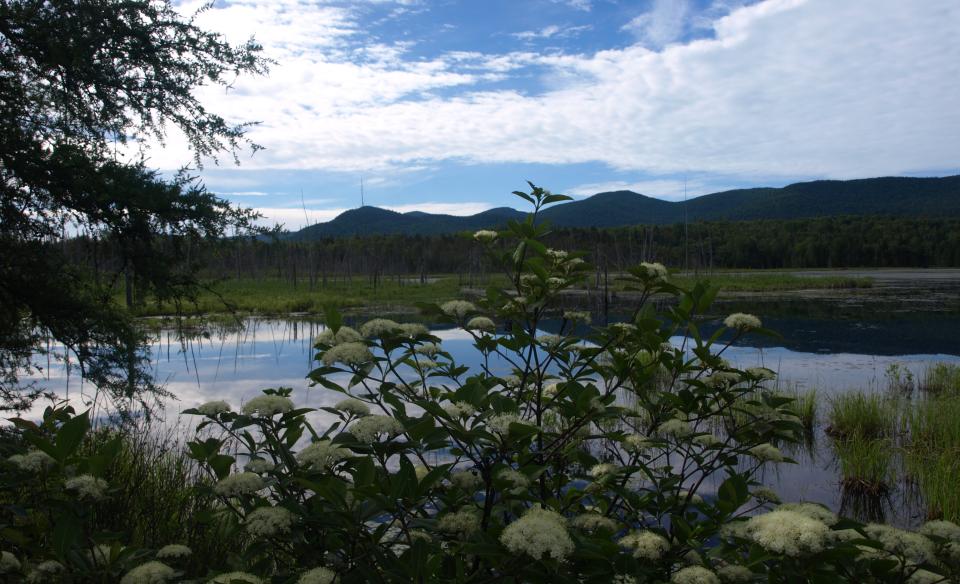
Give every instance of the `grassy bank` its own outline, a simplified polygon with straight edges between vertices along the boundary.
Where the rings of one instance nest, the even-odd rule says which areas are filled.
[[[302,281],[295,285],[290,281],[274,278],[252,279],[229,279],[216,282],[198,297],[196,303],[184,305],[185,314],[206,314],[228,312],[224,300],[240,313],[283,314],[295,312],[321,314],[325,305],[334,305],[343,310],[357,309],[396,312],[408,311],[418,302],[436,302],[461,297],[489,286],[507,287],[507,282],[502,276],[490,275],[466,282],[456,275],[442,274],[429,276],[424,284],[415,278],[383,278],[376,285],[367,277],[331,280],[324,285],[316,282],[313,287]],[[673,281],[687,287],[699,280],[707,280],[719,286],[727,294],[800,290],[846,289],[867,288],[873,284],[871,278],[854,278],[843,276],[799,276],[792,274],[759,271],[755,273],[717,273],[699,276],[674,276]],[[150,303],[136,310],[139,316],[171,315],[176,311],[173,305]],[[609,291],[622,294],[626,284],[613,274],[609,274]],[[124,296],[121,289],[114,299],[122,306]],[[571,294],[587,292],[574,289]]]

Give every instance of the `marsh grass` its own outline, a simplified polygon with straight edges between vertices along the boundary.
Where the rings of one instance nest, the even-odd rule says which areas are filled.
[[[897,428],[898,412],[903,402],[893,398],[874,393],[866,393],[857,391],[836,395],[830,401],[830,410],[828,416],[828,425],[825,430],[828,435],[837,439],[848,440],[856,437],[874,439],[893,436]]]
[[[960,395],[960,366],[946,363],[939,362],[937,363],[929,364],[924,371],[919,386],[921,390],[933,394],[943,394]]]
[[[231,309],[243,313],[274,315],[297,313],[321,314],[325,306],[333,305],[340,309],[367,308],[401,308],[408,311],[418,302],[432,302],[455,298],[459,295],[460,286],[457,276],[430,277],[424,284],[408,279],[382,279],[375,286],[369,278],[353,278],[332,280],[325,285],[311,287],[301,281],[296,287],[289,281],[275,278],[253,279],[229,279],[220,281],[212,286],[212,290],[201,293],[194,303],[183,304],[182,311],[186,315],[225,313]],[[149,302],[134,310],[138,316],[172,315],[177,311],[175,306]],[[114,298],[118,306],[122,305],[122,293]]]
[[[960,442],[960,396],[949,395],[945,396],[929,396],[918,401],[910,411],[908,423],[910,434],[906,462],[908,471],[919,486],[927,505],[930,517],[940,517],[953,521],[960,521]]]
[[[796,389],[791,393],[794,400],[793,408],[803,427],[806,434],[811,437],[814,435],[818,420],[818,393],[816,389],[804,390]]]
[[[834,447],[840,470],[842,487],[845,493],[852,493],[867,496],[882,496],[888,493],[895,476],[894,458],[895,454],[894,445],[890,439],[871,439],[855,435],[848,439],[835,441]]]
[[[97,513],[98,527],[108,532],[123,533],[125,543],[155,549],[170,543],[183,543],[193,550],[193,562],[221,562],[239,546],[233,526],[226,522],[227,515],[219,513],[217,499],[200,487],[212,483],[195,460],[189,458],[175,428],[162,429],[143,424],[126,426],[122,429],[102,428],[90,434],[84,447],[92,453],[100,451],[114,438],[119,436],[119,450],[103,476],[114,488],[109,499]]]

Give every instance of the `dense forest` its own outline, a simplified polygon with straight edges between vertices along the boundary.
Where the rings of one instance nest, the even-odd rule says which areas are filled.
[[[881,217],[834,217],[792,220],[767,220],[640,226],[603,229],[556,228],[546,239],[551,247],[586,253],[586,259],[603,270],[618,271],[642,261],[658,261],[674,268],[701,270],[736,268],[753,269],[875,267],[937,267],[960,266],[960,219],[924,219]],[[209,278],[282,278],[297,286],[323,286],[331,280],[354,277],[426,279],[432,274],[478,275],[488,273],[494,268],[469,232],[441,235],[389,235],[325,238],[309,242],[259,238],[232,238],[187,248],[186,263],[199,267]],[[75,262],[93,267],[99,273],[119,273],[119,257],[113,244],[82,237],[71,240],[64,246]]]

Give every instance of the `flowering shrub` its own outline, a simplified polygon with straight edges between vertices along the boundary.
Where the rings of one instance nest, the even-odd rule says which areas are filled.
[[[778,504],[777,495],[760,485],[756,475],[765,466],[792,462],[778,446],[800,439],[803,430],[790,401],[765,389],[773,375],[766,369],[739,370],[722,359],[725,348],[743,334],[767,334],[757,316],[736,313],[712,336],[701,335],[697,322],[717,292],[703,283],[687,289],[674,285],[662,264],[642,264],[625,277],[637,300],[628,322],[590,328],[589,314],[561,310],[561,292],[581,282],[590,269],[578,254],[549,249],[541,242],[548,228],[535,222],[541,207],[565,198],[534,187],[531,193],[517,193],[535,208],[526,221],[509,223],[506,232],[478,232],[477,245],[487,246],[511,276],[512,290],[490,289],[482,299],[421,306],[426,313],[469,333],[481,364],[474,370],[458,363],[425,327],[376,319],[352,330],[332,312],[316,345],[318,366],[308,377],[324,390],[337,394],[322,411],[333,422],[317,428],[313,409],[296,407],[292,389],[269,389],[237,411],[219,401],[185,412],[203,417],[189,451],[217,480],[209,487],[245,543],[230,566],[208,566],[206,574],[186,574],[171,563],[190,554],[179,547],[133,551],[123,582],[197,581],[298,583],[425,582],[717,583],[722,582],[936,582],[960,575],[960,527],[933,521],[918,533],[848,521],[815,504]],[[2,566],[56,560],[72,566],[82,550],[106,542],[79,535],[63,550],[17,548]],[[77,467],[74,492],[109,497],[109,486],[97,484],[95,471]],[[561,323],[550,335],[542,331],[548,318]],[[659,313],[652,298],[673,298]],[[40,448],[62,464],[55,450]]]

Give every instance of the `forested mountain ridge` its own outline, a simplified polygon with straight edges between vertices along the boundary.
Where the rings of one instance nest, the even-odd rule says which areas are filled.
[[[557,205],[542,211],[541,217],[558,227],[603,228],[636,225],[663,225],[688,221],[791,219],[838,216],[960,217],[960,175],[930,178],[886,177],[843,181],[825,180],[791,184],[781,188],[756,188],[725,191],[676,202],[661,200],[630,191],[604,192],[579,200]],[[309,226],[289,236],[296,240],[311,240],[326,237],[393,234],[430,235],[497,227],[511,219],[522,218],[525,213],[506,207],[495,208],[472,216],[439,215],[420,212],[403,214],[374,207],[363,207],[345,212],[331,221]]]

